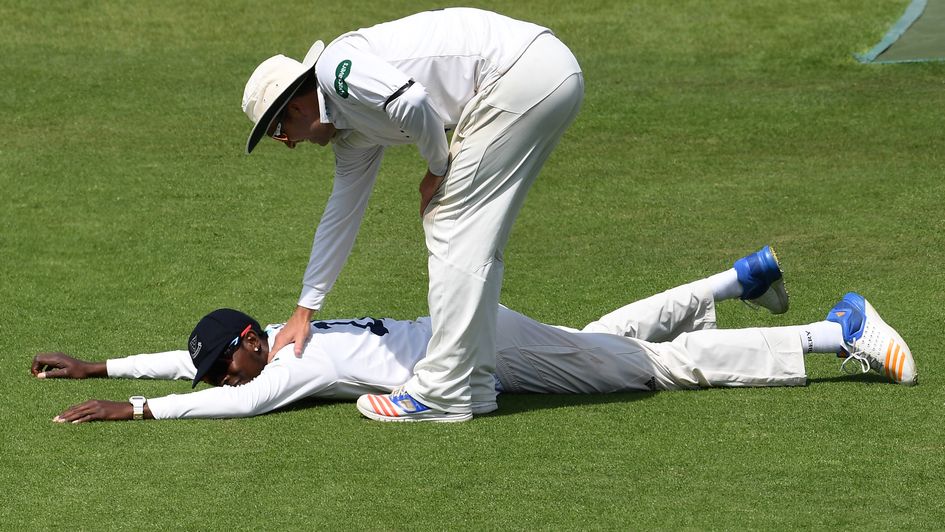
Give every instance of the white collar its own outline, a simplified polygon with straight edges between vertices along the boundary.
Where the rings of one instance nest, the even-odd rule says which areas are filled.
[[[321,123],[333,123],[331,118],[331,114],[326,105],[326,100],[320,87],[316,85],[316,92],[319,108],[320,115],[319,119]]]

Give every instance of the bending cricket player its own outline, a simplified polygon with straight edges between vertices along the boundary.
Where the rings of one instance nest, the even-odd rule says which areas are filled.
[[[716,302],[737,297],[779,314],[788,310],[788,300],[778,259],[769,246],[734,262],[733,268],[622,307],[585,326],[583,330],[543,324],[504,307],[499,308],[495,381],[499,392],[574,394],[753,386],[791,386],[807,384],[804,356],[813,353],[835,353],[844,358],[841,368],[855,372],[875,371],[893,382],[911,386],[917,382],[916,366],[908,346],[861,295],[849,292],[828,313],[824,321],[796,326],[724,330],[716,329]],[[214,385],[195,392],[148,398],[136,396],[125,402],[92,400],[67,408],[53,421],[77,423],[98,420],[246,417],[263,414],[306,397],[370,402],[370,411],[383,411],[383,420],[395,420],[404,415],[416,416],[417,405],[389,400],[412,375],[414,365],[424,357],[431,330],[429,317],[410,321],[368,318],[311,322],[311,336],[299,359],[288,345],[267,362],[277,325],[263,329],[253,318],[232,309],[219,309],[202,318],[189,338],[188,349],[91,362],[82,361],[60,353],[41,353],[33,358],[32,373],[40,379],[98,377],[184,379]],[[430,421],[457,421],[452,415]]]

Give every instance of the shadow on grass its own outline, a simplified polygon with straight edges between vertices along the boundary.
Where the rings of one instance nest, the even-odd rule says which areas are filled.
[[[678,393],[686,391],[696,393],[704,393],[713,390],[722,390],[727,388],[709,388],[702,390],[683,390],[671,392],[644,391],[601,394],[553,394],[503,393],[499,395],[500,408],[496,411],[485,415],[492,417],[498,416],[513,415],[528,411],[591,405],[603,405],[615,403],[628,403],[648,399],[659,393]],[[871,385],[890,385],[889,381],[876,373],[809,378],[807,385],[825,383],[859,382]],[[330,400],[314,398],[305,398],[271,412],[267,415],[276,415],[280,413],[334,405],[354,405],[354,400]]]
[[[644,392],[627,392],[604,394],[501,394],[498,399],[500,406],[499,410],[485,415],[492,416],[510,415],[528,411],[588,405],[598,405],[614,403],[627,403],[650,398],[659,392]],[[347,405],[354,406],[354,401],[338,400],[329,400],[314,398],[305,398],[268,413],[266,415],[276,415],[280,413],[334,405]]]
[[[647,399],[657,394],[655,391],[647,392],[640,391],[603,394],[512,394],[505,393],[499,395],[498,401],[500,406],[499,410],[486,415],[495,416],[512,415],[527,411],[589,405],[598,405],[616,403],[627,403]]]
[[[627,403],[647,399],[659,393],[705,393],[713,391],[744,389],[729,387],[718,387],[701,389],[668,391],[627,392],[604,394],[500,394],[499,399],[500,409],[488,415],[497,416],[515,414],[532,410],[578,406],[617,403]],[[889,381],[882,376],[874,373],[848,375],[844,374],[825,377],[809,378],[806,385],[825,383],[860,382],[871,385],[890,385]]]
[[[334,400],[310,397],[306,397],[267,413],[269,415],[321,407],[331,406],[340,404],[345,405],[354,405],[355,401],[351,400]]]
[[[808,378],[808,385],[812,384],[825,383],[848,382],[860,382],[873,385],[887,385],[891,384],[889,380],[882,376],[874,373],[865,373],[850,375],[843,374],[826,377]]]

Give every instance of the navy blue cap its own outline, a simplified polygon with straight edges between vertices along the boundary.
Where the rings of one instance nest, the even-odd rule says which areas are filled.
[[[237,344],[249,329],[261,334],[261,327],[253,318],[244,313],[233,309],[224,308],[215,310],[203,317],[198,323],[190,336],[188,343],[188,350],[194,365],[197,370],[191,387],[195,387],[207,373],[223,352],[229,347]]]

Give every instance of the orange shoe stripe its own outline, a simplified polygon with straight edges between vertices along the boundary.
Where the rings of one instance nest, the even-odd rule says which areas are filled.
[[[902,382],[902,374],[904,362],[907,354],[904,347],[902,350],[902,355],[899,361],[897,372],[897,382]]]
[[[369,395],[369,398],[375,411],[383,415],[390,417],[394,417],[397,415],[392,415],[390,411],[387,408],[383,401],[385,397],[381,396]]]
[[[899,351],[902,346],[896,343],[896,349],[893,353],[893,361],[892,366],[889,367],[889,378],[897,382],[896,375],[896,367],[899,363],[900,360],[905,360],[906,354]]]
[[[379,413],[383,414],[383,412],[379,407],[377,403],[374,395],[368,395],[368,399],[371,404],[372,409],[376,412],[374,413]]]
[[[886,357],[883,366],[886,376],[891,378],[890,369],[890,357],[894,343],[894,339],[890,339],[887,349]]]

